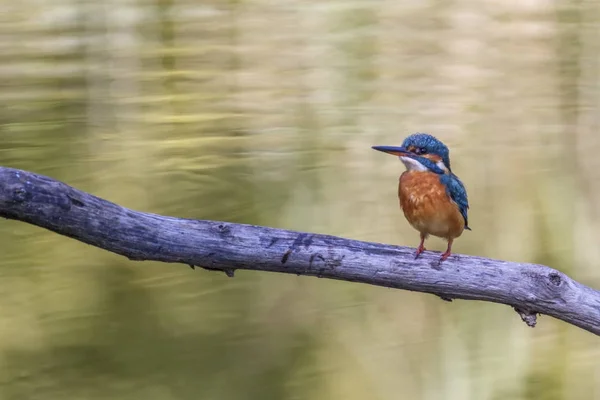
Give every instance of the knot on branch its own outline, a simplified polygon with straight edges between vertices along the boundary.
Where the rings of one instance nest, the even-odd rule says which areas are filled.
[[[28,198],[28,194],[24,187],[18,187],[13,190],[12,197],[12,201],[15,203],[20,203],[25,202]]]
[[[551,284],[552,284],[557,287],[561,285],[562,281],[562,280],[559,273],[555,272],[553,272],[549,274],[548,278]]]

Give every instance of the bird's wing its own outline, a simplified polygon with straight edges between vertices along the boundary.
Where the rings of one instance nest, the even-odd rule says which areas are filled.
[[[459,210],[465,221],[465,229],[471,230],[468,224],[468,215],[467,215],[469,207],[467,193],[465,188],[463,184],[457,176],[451,173],[447,174],[440,175],[440,180],[445,187],[447,195],[457,204]]]

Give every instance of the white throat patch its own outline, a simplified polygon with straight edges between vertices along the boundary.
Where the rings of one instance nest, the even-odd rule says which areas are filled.
[[[405,166],[408,171],[414,171],[425,172],[429,170],[423,164],[416,160],[412,158],[404,156],[400,156],[399,158]],[[445,172],[449,171],[445,164],[441,160],[436,163],[436,166]]]
[[[417,171],[424,172],[429,170],[422,164],[418,161],[412,158],[404,156],[400,156],[399,158],[405,166],[408,172],[409,171]]]

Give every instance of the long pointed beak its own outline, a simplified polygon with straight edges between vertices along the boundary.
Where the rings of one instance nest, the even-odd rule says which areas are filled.
[[[408,155],[410,154],[406,148],[397,146],[372,146],[373,149],[379,151],[398,156],[403,156]]]

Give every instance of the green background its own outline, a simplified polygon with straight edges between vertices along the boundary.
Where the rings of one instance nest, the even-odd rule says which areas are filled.
[[[182,217],[250,223],[416,247],[419,235],[403,219],[396,198],[397,177],[404,167],[394,158],[371,150],[370,145],[397,145],[410,133],[422,130],[436,135],[450,146],[453,169],[468,187],[471,231],[455,241],[455,252],[549,265],[588,285],[600,288],[600,183],[598,179],[600,75],[598,66],[600,3],[579,1],[545,2],[285,0],[281,1],[109,0],[104,2],[55,0],[0,0],[0,164],[44,174],[136,210]],[[600,347],[595,336],[545,316],[530,330],[508,306],[462,301],[446,303],[433,296],[312,278],[239,271],[234,279],[181,265],[135,262],[23,223],[0,220],[0,399],[383,399],[600,399]],[[431,239],[428,248],[443,251],[444,241]]]

